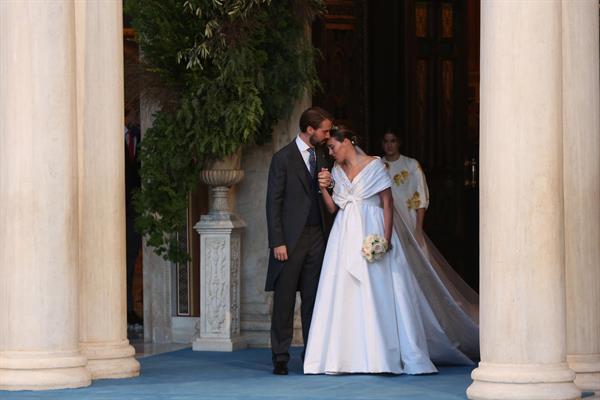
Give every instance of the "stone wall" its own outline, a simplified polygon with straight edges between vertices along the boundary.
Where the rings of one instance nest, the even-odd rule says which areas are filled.
[[[280,122],[274,130],[272,143],[262,146],[254,146],[244,149],[242,163],[242,167],[245,172],[245,179],[237,186],[236,205],[236,212],[248,224],[243,238],[242,257],[242,278],[241,291],[242,332],[250,346],[269,346],[270,317],[272,302],[272,294],[264,291],[268,260],[268,244],[265,206],[267,187],[268,170],[271,158],[274,153],[292,140],[298,133],[298,121],[303,110],[310,106],[310,99],[306,97],[296,105],[289,118]],[[299,300],[297,301],[296,325],[299,324],[298,310]],[[297,331],[294,338],[301,338],[301,332]]]
[[[267,188],[268,169],[272,155],[292,140],[298,133],[298,121],[303,110],[310,106],[310,96],[305,96],[297,103],[289,117],[281,121],[274,129],[272,141],[262,146],[248,146],[243,149],[242,168],[245,172],[244,180],[230,191],[230,199],[235,211],[247,224],[242,239],[241,297],[241,328],[243,337],[251,347],[269,347],[270,316],[272,304],[272,294],[264,291],[268,260],[268,247],[265,205]],[[172,278],[173,266],[154,253],[144,242],[144,337],[146,342],[165,343],[174,341],[189,343],[195,335],[194,324],[173,323],[187,317],[176,317],[172,305],[172,299],[175,292],[175,282]],[[154,107],[142,107],[141,119],[143,132],[151,125]],[[301,343],[301,336],[298,298],[296,310],[294,343]],[[174,334],[175,326],[179,327]]]

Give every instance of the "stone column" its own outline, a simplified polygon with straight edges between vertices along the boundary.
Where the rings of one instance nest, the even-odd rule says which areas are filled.
[[[581,390],[600,392],[600,202],[600,140],[599,33],[598,4],[597,0],[563,1],[563,109],[565,221],[567,314],[567,358],[570,368],[577,373],[575,382]]]
[[[575,399],[581,395],[573,381],[575,376],[566,363],[563,191],[562,166],[562,100],[561,1],[521,0],[517,2],[486,0],[481,3],[481,209],[480,241],[481,245],[480,318],[481,361],[472,374],[473,382],[466,392],[470,399]]]
[[[73,1],[20,1],[0,1],[0,307],[0,390],[35,390],[80,387],[90,385],[90,374],[86,367],[86,358],[79,353],[78,314],[78,210],[74,12]]]
[[[197,333],[193,343],[193,350],[202,351],[234,351],[247,346],[240,336],[240,277],[241,255],[241,235],[246,223],[230,210],[228,195],[229,188],[243,179],[243,171],[239,169],[239,153],[238,162],[232,168],[224,168],[218,163],[209,170],[204,170],[200,178],[202,182],[210,186],[211,203],[209,214],[203,215],[195,227],[200,236],[200,278],[201,282],[200,295],[200,320],[196,328]]]
[[[88,359],[88,367],[93,379],[130,377],[139,375],[139,364],[134,358],[135,351],[127,339],[126,304],[124,159],[124,108],[122,6],[120,1],[89,0],[76,2],[79,131],[80,249],[80,344],[82,352]]]

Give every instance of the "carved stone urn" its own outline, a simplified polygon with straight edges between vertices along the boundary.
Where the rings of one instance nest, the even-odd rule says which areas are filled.
[[[199,177],[200,181],[210,187],[210,200],[209,215],[217,214],[223,216],[234,213],[230,209],[228,196],[230,188],[240,182],[244,176],[244,172],[241,168],[241,150],[238,150],[237,152],[221,160],[214,161],[209,167],[201,171]]]
[[[241,257],[241,235],[246,223],[231,209],[228,196],[230,188],[242,180],[245,173],[241,169],[241,151],[233,155],[213,163],[206,169],[201,171],[200,178],[201,182],[209,186],[210,205],[208,214],[203,215],[195,227],[200,236],[200,320],[196,326],[196,335],[193,342],[193,349],[200,351],[232,351],[247,347],[240,335],[240,279]]]

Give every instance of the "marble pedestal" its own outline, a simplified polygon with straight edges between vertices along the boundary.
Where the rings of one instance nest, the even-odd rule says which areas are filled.
[[[193,342],[193,351],[234,351],[248,346],[240,335],[240,285],[241,253],[241,235],[246,223],[230,210],[228,198],[229,188],[243,179],[244,173],[239,169],[239,153],[227,160],[233,169],[220,169],[216,168],[202,171],[200,180],[211,187],[210,191],[211,203],[209,213],[202,216],[195,228],[200,237],[200,320],[196,327],[196,336]],[[221,162],[217,166],[226,165]]]
[[[197,326],[197,335],[193,343],[193,350],[200,351],[233,351],[247,347],[240,335],[240,297],[241,233],[246,224],[237,215],[229,213],[215,213],[202,216],[195,228],[200,235],[201,289],[200,320]]]

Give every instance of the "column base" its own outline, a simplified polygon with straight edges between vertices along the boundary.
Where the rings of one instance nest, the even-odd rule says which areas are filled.
[[[588,355],[567,355],[567,361],[570,369],[576,373],[575,383],[578,388],[585,392],[593,392],[600,393],[600,354],[590,354]]]
[[[481,362],[478,367],[472,373],[473,382],[467,390],[467,398],[474,400],[574,400],[580,398],[581,392],[574,383],[575,375],[568,367],[566,363],[554,364],[498,364]]]
[[[88,358],[87,369],[90,371],[92,379],[106,379],[127,378],[139,376],[140,372],[140,364],[134,357],[135,353],[135,349],[129,344],[128,340],[117,342],[88,343],[84,342],[80,343],[81,352]]]
[[[240,337],[234,338],[196,338],[193,342],[192,347],[194,351],[207,351],[226,352],[230,352],[245,349],[248,347],[246,342]]]
[[[31,352],[9,351],[0,353],[0,390],[14,391],[19,390],[46,390],[85,387],[91,385],[91,374],[86,368],[87,360],[78,351],[64,352]]]

